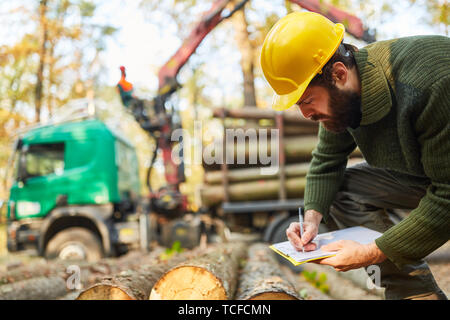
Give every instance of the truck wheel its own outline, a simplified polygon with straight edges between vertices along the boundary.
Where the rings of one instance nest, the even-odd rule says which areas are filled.
[[[72,228],[64,229],[51,238],[46,247],[45,256],[48,259],[54,259],[56,258],[64,260],[85,260],[91,262],[99,261],[103,255],[101,242],[95,234],[84,228],[74,227]]]

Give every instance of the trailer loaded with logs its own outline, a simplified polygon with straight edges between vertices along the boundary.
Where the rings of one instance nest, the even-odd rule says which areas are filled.
[[[223,148],[214,148],[216,152],[221,151],[220,163],[202,163],[205,171],[204,182],[199,191],[199,197],[204,208],[224,220],[226,224],[232,231],[248,233],[260,233],[262,240],[273,243],[286,240],[285,231],[291,222],[298,220],[298,208],[303,205],[303,195],[306,183],[306,176],[313,151],[317,143],[318,124],[302,117],[298,111],[287,110],[282,113],[254,107],[247,107],[238,109],[214,109],[213,116],[222,123],[223,137],[218,139]],[[361,161],[361,154],[357,148],[350,156],[349,165]],[[204,157],[212,148],[207,145],[202,152]]]

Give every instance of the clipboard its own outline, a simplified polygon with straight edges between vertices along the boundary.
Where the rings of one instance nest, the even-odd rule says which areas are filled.
[[[352,240],[362,244],[369,244],[382,235],[381,233],[361,226],[353,227],[330,232],[317,235],[313,241],[317,246],[317,250],[305,252],[298,251],[291,245],[289,241],[286,241],[274,244],[268,247],[289,261],[295,266],[312,261],[333,256],[337,253],[333,252],[321,250],[321,247],[330,243],[341,240]]]

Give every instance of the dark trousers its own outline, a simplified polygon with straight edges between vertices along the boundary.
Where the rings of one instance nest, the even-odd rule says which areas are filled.
[[[371,167],[364,161],[346,169],[343,183],[329,211],[330,220],[326,224],[333,229],[340,229],[360,225],[383,233],[395,224],[390,218],[385,209],[413,209],[417,207],[421,198],[425,195],[427,185],[409,186],[392,175],[388,170]],[[385,288],[385,299],[400,299],[429,298],[446,299],[445,295],[438,286],[426,262],[421,260],[413,264],[406,265],[400,269],[388,259],[378,265],[380,269],[380,286]]]

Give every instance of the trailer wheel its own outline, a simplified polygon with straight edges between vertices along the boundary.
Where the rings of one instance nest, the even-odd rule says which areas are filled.
[[[100,239],[92,232],[85,228],[73,227],[61,231],[51,238],[46,247],[45,252],[45,258],[50,259],[75,260],[85,260],[91,262],[99,261],[104,256]]]

